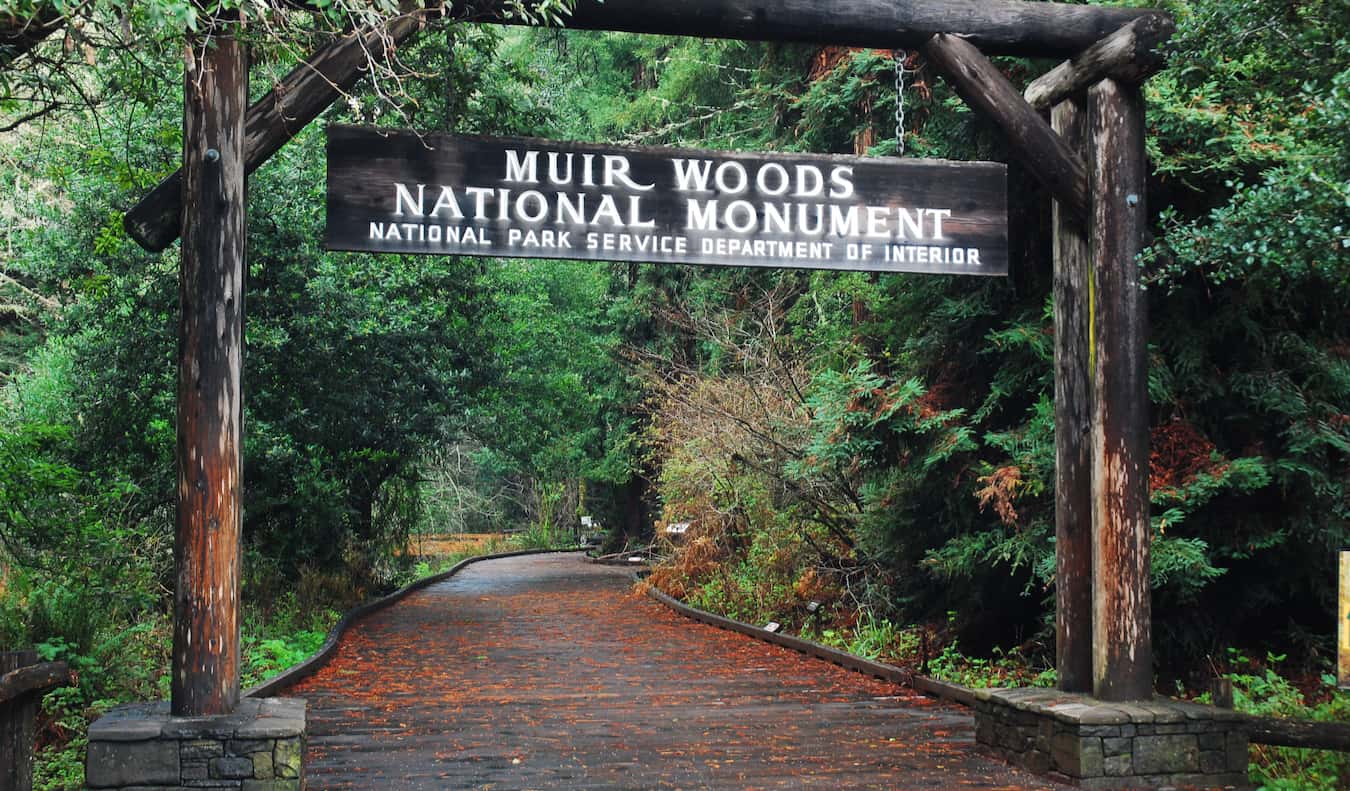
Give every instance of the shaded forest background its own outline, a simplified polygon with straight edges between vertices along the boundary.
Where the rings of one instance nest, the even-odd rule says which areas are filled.
[[[407,542],[414,533],[515,529],[557,541],[590,514],[606,526],[611,548],[657,540],[655,583],[693,603],[754,622],[772,621],[862,651],[911,662],[922,638],[953,673],[1053,682],[1053,435],[1048,198],[1017,166],[1010,169],[1012,276],[998,279],[344,254],[322,250],[323,121],[728,150],[896,154],[894,60],[891,52],[440,24],[397,53],[403,72],[356,91],[250,178],[245,383],[245,585],[255,652],[289,656],[284,636],[318,628],[311,618],[391,587],[417,570]],[[1192,688],[1217,671],[1276,685],[1285,704],[1325,702],[1344,718],[1325,677],[1334,662],[1335,550],[1350,543],[1350,211],[1350,8],[1332,0],[1177,0],[1170,66],[1147,84],[1152,240],[1141,265],[1149,288],[1154,614],[1160,690]],[[122,213],[179,164],[182,69],[177,48],[152,37],[117,48],[117,8],[96,6],[90,19],[35,51],[40,66],[5,71],[0,106],[0,476],[0,647],[33,645],[84,670],[80,687],[58,693],[46,738],[69,745],[89,716],[119,700],[160,696],[167,651],[172,530],[177,250],[148,255],[123,234]],[[1003,140],[913,54],[906,55],[906,156],[1007,161]],[[290,43],[316,34],[300,14],[282,36],[259,36],[252,78],[256,97],[295,61]],[[1019,85],[1054,64],[1006,57],[998,64]],[[693,524],[680,544],[659,540],[669,522]],[[173,15],[127,21],[126,30],[176,24]],[[47,787],[76,782],[58,765]]]

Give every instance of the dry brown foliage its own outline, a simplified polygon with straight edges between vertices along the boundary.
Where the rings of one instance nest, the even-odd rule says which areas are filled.
[[[1022,471],[1019,466],[1012,465],[999,468],[990,475],[976,479],[981,486],[976,491],[981,511],[991,504],[1004,525],[1013,527],[1017,525],[1018,515],[1013,504],[1017,497],[1022,483]]]
[[[825,590],[831,570],[847,566],[852,552],[852,530],[862,510],[856,481],[851,471],[822,469],[808,456],[813,416],[806,394],[812,362],[805,352],[782,334],[783,318],[794,300],[802,298],[800,286],[779,284],[755,294],[744,288],[723,301],[731,309],[697,316],[670,312],[662,320],[714,348],[721,365],[714,374],[693,366],[645,356],[640,350],[631,350],[633,357],[646,364],[649,399],[648,447],[653,448],[651,462],[658,470],[664,522],[691,522],[688,533],[663,544],[666,561],[653,570],[651,583],[680,597],[733,566],[759,540],[764,570],[791,589],[804,568],[821,567],[820,576],[804,583],[817,600],[839,597]]]
[[[1176,419],[1152,429],[1150,440],[1150,459],[1149,478],[1150,490],[1154,492],[1169,490],[1175,491],[1193,482],[1200,473],[1217,474],[1223,470],[1223,464],[1215,462],[1213,456],[1216,446],[1191,423],[1183,419]]]

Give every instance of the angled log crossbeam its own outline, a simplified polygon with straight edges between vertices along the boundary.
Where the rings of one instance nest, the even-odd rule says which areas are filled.
[[[279,81],[274,88],[250,107],[245,120],[245,173],[251,174],[360,79],[370,59],[383,57],[386,51],[407,41],[424,25],[425,15],[421,12],[399,15],[382,28],[368,28],[340,38],[325,46]],[[129,235],[148,251],[160,251],[172,244],[179,236],[179,216],[182,206],[182,169],[166,178],[124,216],[124,226]]]
[[[1060,64],[1028,85],[1023,94],[1028,104],[1038,111],[1048,110],[1069,97],[1108,77],[1124,83],[1142,82],[1165,65],[1165,57],[1159,48],[1175,32],[1175,25],[1170,17],[1162,14],[1151,14],[1133,21],[1089,47],[1080,54]]]
[[[1087,170],[1082,160],[1027,102],[996,66],[973,45],[958,36],[944,33],[932,36],[920,50],[970,106],[996,122],[1008,138],[1012,151],[1069,211],[1080,217],[1086,217],[1090,206],[1090,188]]]

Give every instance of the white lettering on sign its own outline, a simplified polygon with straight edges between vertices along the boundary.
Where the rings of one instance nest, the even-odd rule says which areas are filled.
[[[766,203],[756,206],[742,199],[723,204],[718,200],[687,199],[685,230],[714,232],[725,229],[743,233],[755,231],[772,234],[845,237],[863,235],[876,238],[944,241],[943,219],[952,215],[949,209],[910,209],[879,206],[840,206],[835,204],[779,203]]]
[[[810,202],[754,202],[744,199],[687,199],[684,228],[688,231],[749,233],[944,241],[943,220],[952,216],[952,209],[918,208]],[[557,224],[646,229],[656,227],[656,219],[644,216],[641,196],[629,195],[622,210],[614,195],[604,193],[592,202],[590,193],[549,192],[470,186],[459,188],[476,221],[494,218],[505,223],[537,224],[550,220]],[[825,174],[816,166],[795,166],[793,173],[779,163],[765,163],[752,176],[745,166],[732,160],[715,166],[711,160],[672,159],[677,192],[712,192],[733,197],[753,191],[768,197],[814,197],[845,198],[853,196],[852,167],[838,166],[830,171],[828,194]],[[452,185],[437,185],[434,189],[435,201],[427,211],[428,184],[393,184],[393,216],[464,219],[461,200]],[[539,151],[505,151],[504,182],[539,184]],[[639,191],[654,190],[655,184],[638,184],[629,177],[630,164],[623,156],[607,155],[602,158],[601,186],[619,185]],[[553,185],[570,186],[574,177],[573,153],[547,152],[546,181]],[[584,184],[592,184],[593,161],[583,156]]]
[[[675,157],[672,162],[676,190],[682,192],[711,192],[714,186],[718,192],[730,195],[740,194],[748,190],[751,179],[745,166],[735,161],[724,162],[714,167],[713,161],[708,159],[697,160]],[[760,166],[754,176],[754,184],[757,192],[770,197],[783,196],[791,190],[793,197],[818,197],[825,194],[825,176],[820,168],[812,165],[796,165],[792,177],[783,165],[771,162]],[[829,177],[829,197],[833,199],[847,199],[854,194],[852,166],[839,165],[831,169]]]
[[[587,258],[989,275],[1005,273],[1007,252],[1005,168],[994,163],[940,163],[789,154],[732,154],[654,149],[585,147],[519,139],[461,138],[336,127],[329,132],[343,140],[336,167],[330,158],[329,243],[337,249]],[[377,135],[397,151],[367,160]]]
[[[504,181],[518,183],[539,184],[538,169],[539,152],[508,149],[505,153],[505,172]],[[631,166],[626,156],[605,154],[602,158],[602,184],[607,187],[621,185],[630,189],[645,191],[656,188],[654,184],[639,184],[629,177]],[[573,184],[573,163],[574,155],[570,153],[548,152],[548,182],[554,185],[567,186]],[[594,185],[593,174],[593,155],[583,155],[583,179],[582,184],[586,186]],[[566,167],[565,173],[562,168],[563,163]]]

